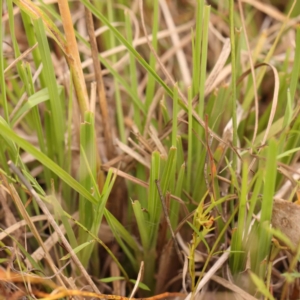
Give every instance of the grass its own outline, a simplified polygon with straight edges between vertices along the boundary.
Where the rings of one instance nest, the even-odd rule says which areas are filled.
[[[0,135],[1,143],[0,160],[1,222],[0,242],[2,247],[0,277],[2,299],[12,299],[25,295],[30,299],[67,299],[71,297],[120,299],[117,297],[162,299],[170,297],[193,298],[217,299],[218,295],[248,299],[298,299],[300,292],[298,266],[300,248],[277,228],[270,228],[276,216],[273,212],[274,198],[299,203],[299,113],[300,31],[297,14],[300,4],[296,1],[266,3],[253,1],[201,1],[109,1],[105,3],[87,0],[72,2],[61,0],[55,2],[8,0],[1,5],[2,25],[0,36]]]

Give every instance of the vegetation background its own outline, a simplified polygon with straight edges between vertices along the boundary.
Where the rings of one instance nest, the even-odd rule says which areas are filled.
[[[188,0],[119,1],[81,0],[8,0],[1,1],[0,60],[0,229],[0,289],[1,299],[125,299],[135,297],[149,297],[153,300],[178,297],[189,299],[300,299],[298,263],[300,250],[299,244],[300,190],[299,148],[300,144],[299,92],[300,50],[300,1],[275,1],[239,0],[218,1]]]

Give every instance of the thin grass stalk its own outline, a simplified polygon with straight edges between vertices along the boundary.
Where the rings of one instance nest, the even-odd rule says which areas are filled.
[[[292,72],[291,72],[290,93],[291,100],[294,101],[300,72],[300,26],[297,26],[296,33],[296,43],[295,54]],[[299,146],[299,143],[300,139],[299,135],[293,135],[293,138],[290,138],[287,140],[286,149],[292,149]],[[300,117],[298,116],[295,121],[291,129],[291,132],[298,131],[300,127]],[[290,163],[293,157],[294,156],[288,156],[282,160],[283,163],[288,164]]]
[[[254,189],[252,191],[251,197],[249,200],[249,204],[250,204],[248,212],[248,214],[245,227],[245,232],[249,232],[250,225],[252,221],[252,217],[256,206],[259,199],[259,194],[261,190],[263,182],[263,172],[257,172],[254,179],[255,181]],[[261,163],[259,163],[258,170],[262,169],[261,168]]]
[[[204,114],[204,101],[206,73],[207,60],[208,38],[208,28],[209,22],[210,6],[203,6],[205,2],[201,0],[201,9],[203,16],[199,18],[202,18],[201,34],[198,39],[201,39],[201,52],[198,53],[198,49],[197,40],[196,41],[196,56],[200,55],[199,60],[199,64],[194,66],[195,68],[199,68],[199,78],[197,90],[199,94],[199,102],[196,108],[197,113],[201,120],[203,120]],[[195,163],[197,172],[196,178],[196,182],[200,182],[203,174],[202,172],[204,165],[204,155],[200,155],[203,153],[204,149],[200,141],[196,142],[198,143],[194,143],[195,148],[195,152],[194,156],[196,159]],[[197,122],[194,126],[197,138],[201,140],[203,136],[204,132],[203,127]],[[192,195],[196,197],[195,200],[198,201],[202,197],[202,193],[201,188],[198,192],[198,195],[195,193]],[[197,33],[197,27],[196,30]]]
[[[299,24],[296,28],[296,43],[295,54],[292,72],[291,75],[290,89],[291,97],[293,100],[295,98],[296,90],[298,82],[300,70],[300,30],[300,26]]]
[[[7,123],[8,124],[10,123],[9,116],[9,112],[7,99],[6,90],[6,86],[4,72],[4,66],[3,47],[3,41],[4,27],[2,26],[0,26],[0,77],[1,97],[1,101],[4,111],[4,116]],[[1,2],[0,5],[0,12],[3,17],[3,6],[5,3],[6,2]],[[6,165],[3,161],[2,164],[2,165]]]
[[[118,81],[117,81],[114,76],[115,99],[116,105],[116,113],[118,128],[120,139],[124,144],[127,144],[126,135],[125,137],[124,119],[124,115],[121,98],[120,89]],[[106,19],[109,25],[114,21],[115,10],[112,5],[112,1],[108,1],[107,3],[108,19]],[[116,29],[112,26],[111,30],[109,30],[109,44],[110,48],[112,48],[116,47],[116,38],[112,29]],[[114,54],[111,58],[112,63],[115,63],[117,60],[116,54],[115,56]],[[90,7],[87,7],[87,8],[93,12]]]
[[[178,86],[177,83],[174,87],[173,92],[173,113],[172,130],[172,146],[176,147],[177,141],[176,142],[177,136],[177,123],[178,105]]]
[[[242,182],[241,193],[239,199],[239,204],[238,221],[235,232],[234,230],[231,246],[231,268],[234,275],[238,275],[237,274],[245,269],[245,259],[247,256],[247,252],[245,253],[244,245],[245,245],[244,239],[246,238],[247,234],[245,230],[246,216],[246,206],[248,190],[248,162],[244,161],[243,165],[242,176]]]
[[[155,151],[152,154],[150,173],[149,185],[148,194],[148,211],[149,215],[148,220],[148,233],[149,245],[148,249],[144,249],[144,257],[148,259],[145,262],[145,283],[150,289],[154,289],[154,279],[153,275],[155,271],[156,249],[155,249],[157,237],[158,223],[160,219],[161,210],[161,206],[157,189],[155,182],[157,180],[160,178],[161,160],[159,152]]]
[[[23,11],[21,9],[21,14],[23,25],[25,30],[26,36],[29,46],[33,46],[38,43],[37,42],[35,35],[34,29],[32,25],[32,22],[29,15],[28,15]],[[38,69],[41,63],[41,56],[38,48],[35,48],[32,52],[32,54],[34,62],[36,69]],[[39,76],[41,87],[45,88],[46,86],[44,78],[42,71],[41,74]]]
[[[94,121],[94,116],[92,112],[85,112],[85,118],[84,123],[81,124],[80,133],[80,147],[81,145],[80,160],[79,175],[80,183],[89,191],[94,194],[97,200],[97,193],[99,193],[97,189],[95,191],[93,182],[96,180],[96,155]],[[93,221],[96,217],[94,209],[94,205],[85,199],[81,196],[79,200],[79,221],[86,227],[91,230],[92,225]],[[80,258],[84,266],[87,266],[89,258],[84,250],[81,254]],[[86,233],[83,231],[79,231],[79,243],[83,243],[86,242]],[[86,162],[85,157],[88,157]],[[88,170],[91,169],[91,172]]]
[[[153,13],[152,34],[152,46],[155,51],[157,51],[158,43],[157,39],[157,35],[159,27],[159,2],[158,0],[154,0],[152,3],[153,7]],[[146,89],[145,108],[147,112],[152,102],[154,95],[155,85],[155,81],[154,77],[150,75],[150,72],[148,75],[148,79]],[[156,60],[156,58],[152,52],[150,54],[149,62],[149,66],[153,69],[155,70]]]
[[[95,190],[95,194],[97,194],[97,198],[98,202],[96,206],[95,208],[94,206],[95,214],[95,218],[93,218],[92,222],[91,231],[94,235],[98,234],[100,229],[104,213],[108,198],[114,185],[117,175],[112,173],[110,169],[107,175],[106,179],[101,195],[100,194],[98,190],[97,192],[98,187],[96,181],[96,176],[93,181],[92,172],[91,174],[90,166],[88,166],[90,175],[92,177],[93,185],[93,189]],[[88,259],[91,255],[91,254],[94,247],[92,244],[92,246],[85,249],[85,253],[84,253]],[[85,155],[86,164],[88,165],[88,159]],[[118,262],[117,265],[121,265]]]
[[[158,192],[154,181],[160,178],[160,166],[161,162],[160,155],[156,150],[152,154],[150,174],[149,185],[148,203],[149,221],[150,225],[148,231],[149,229],[149,238],[151,242],[149,247],[152,248],[153,246],[153,242],[155,246],[155,240],[154,236],[156,236],[155,232],[158,225],[157,223],[159,219],[161,210],[161,206],[160,204]]]
[[[182,139],[183,139],[181,135],[177,135],[177,146],[176,144],[177,150],[176,167],[175,173],[176,171],[176,178],[182,166],[182,162],[183,164],[186,160],[185,150],[183,146]],[[175,190],[175,186],[171,185],[170,186],[170,187],[172,191]]]
[[[48,89],[50,102],[51,112],[51,128],[53,128],[53,135],[48,135],[53,138],[52,144],[55,145],[55,153],[60,166],[63,166],[64,144],[64,137],[65,127],[63,122],[64,118],[63,117],[62,104],[60,101],[53,64],[51,62],[51,57],[50,50],[45,31],[44,25],[41,19],[38,19],[33,21],[36,32],[37,42],[38,40],[43,66],[43,71],[46,82]],[[50,141],[48,141],[49,146]]]
[[[136,94],[136,98],[138,98],[138,85],[137,78],[138,80],[136,65],[134,54],[130,53],[129,56],[130,57],[129,62],[129,73],[130,81],[133,93]],[[129,41],[133,44],[133,37],[130,19],[129,16],[129,11],[125,10],[124,15],[125,13],[125,20],[126,32],[128,40]],[[134,112],[134,122],[140,132],[143,132],[140,112],[138,106],[134,105],[133,104]]]
[[[207,63],[208,40],[209,21],[210,13],[210,6],[205,6],[204,8],[204,12],[202,28],[202,35],[201,56],[201,65],[199,65],[200,72],[199,89],[199,103],[198,110],[199,116],[202,120],[203,119],[204,113],[204,100],[206,75]]]
[[[53,206],[55,214],[57,215],[62,222],[65,228],[67,236],[71,246],[73,249],[77,247],[78,246],[77,239],[71,225],[70,226],[69,220],[65,214],[63,209],[54,192],[53,190],[51,196],[47,196],[47,199],[52,206]]]
[[[192,173],[193,167],[192,169],[193,155],[193,127],[194,121],[193,123],[192,108],[192,89],[190,86],[188,89],[188,142],[187,171],[187,175],[185,184],[187,192],[191,194],[192,178]]]
[[[231,66],[232,70],[231,83],[232,94],[231,99],[232,112],[233,134],[232,140],[233,142],[233,146],[237,148],[237,112],[236,103],[237,99],[236,84],[236,58],[235,35],[234,14],[234,0],[230,0],[229,12],[230,14],[230,30],[231,52]],[[237,162],[237,156],[234,152],[233,155],[233,162],[232,166],[234,170],[236,170]]]
[[[71,174],[72,162],[72,151],[71,147],[72,143],[72,133],[73,111],[73,86],[72,81],[70,76],[69,87],[70,85],[69,92],[69,96],[67,114],[67,126],[66,130],[67,134],[66,149],[66,156],[65,169],[67,173]],[[63,194],[64,200],[70,212],[76,211],[75,206],[76,206],[75,201],[72,201],[72,192],[70,186],[66,184],[63,189]]]
[[[16,38],[15,31],[14,21],[13,10],[13,5],[12,0],[8,0],[7,3],[8,10],[9,16],[9,26],[11,34],[12,44],[14,52],[15,59],[17,59],[21,54],[18,43]],[[21,61],[19,61],[16,66],[20,77],[26,88],[26,83],[28,83],[27,79],[27,75],[23,66],[22,67]],[[27,89],[28,91],[28,86]]]
[[[259,229],[258,233],[259,237],[258,243],[260,246],[260,251],[258,252],[258,256],[256,260],[256,264],[255,273],[262,279],[264,279],[265,269],[266,265],[261,262],[268,257],[267,256],[270,250],[271,240],[271,236],[268,229],[271,223],[272,210],[273,204],[273,197],[275,189],[276,177],[277,173],[276,171],[277,167],[276,163],[277,151],[277,143],[272,138],[269,142],[265,172],[265,179],[260,220]]]
[[[201,46],[202,38],[203,30],[202,32],[203,24],[203,15],[204,5],[205,1],[201,0],[197,0],[196,17],[196,30],[193,45],[194,43],[193,52],[193,67],[194,65],[192,80],[192,97],[196,96],[199,92],[200,86],[200,70]]]
[[[171,119],[168,111],[166,107],[165,99],[164,95],[163,98],[160,102],[160,108],[162,116],[164,123],[165,124],[167,124],[170,120]]]
[[[85,7],[85,11],[86,23],[89,36],[89,40],[91,48],[94,69],[97,88],[98,99],[100,107],[100,111],[102,118],[102,124],[104,132],[106,149],[108,153],[114,153],[114,148],[112,138],[111,126],[111,122],[108,111],[107,99],[101,71],[101,65],[98,59],[98,48],[97,44],[94,30],[94,26],[92,14],[89,9]],[[101,164],[100,157],[98,157],[98,172],[102,172],[100,170]],[[102,189],[102,186],[99,187]]]
[[[40,148],[43,153],[47,153],[44,138],[44,134],[41,120],[38,108],[37,106],[36,106],[32,108],[32,110],[31,114],[33,123],[36,130]],[[31,87],[30,90],[27,90],[28,97],[34,93],[34,84],[31,75],[30,65],[26,63],[27,77],[30,81],[29,83]],[[48,168],[44,168],[44,172],[46,184],[48,189],[50,189],[51,185],[51,173]]]
[[[150,242],[147,230],[147,224],[145,214],[145,212],[143,212],[142,207],[139,201],[136,200],[132,202],[132,205],[134,213],[137,223],[137,225],[139,232],[143,248],[144,249],[148,249],[149,247],[149,242]]]

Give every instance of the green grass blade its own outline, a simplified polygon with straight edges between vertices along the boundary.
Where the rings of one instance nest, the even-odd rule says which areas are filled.
[[[152,38],[153,36],[152,42],[152,46],[155,51],[157,50],[157,43],[158,45],[157,39],[157,35],[159,27],[159,2],[158,0],[154,0],[153,3],[153,11],[152,32]],[[153,76],[149,76],[147,83],[146,92],[145,108],[147,112],[152,102],[154,95],[155,84],[155,80]],[[153,53],[151,51],[149,61],[149,66],[155,71],[156,59]]]
[[[244,232],[245,228],[246,218],[246,206],[248,190],[248,174],[249,170],[247,161],[243,162],[242,181],[241,193],[239,197],[239,205],[238,222],[236,230],[234,231],[231,246],[231,252],[232,250],[231,259],[231,269],[234,275],[235,275],[244,270],[246,261],[247,253],[242,253],[245,251],[243,241],[243,237],[247,237],[247,232]]]
[[[132,204],[133,209],[137,223],[138,228],[142,244],[144,250],[145,249],[149,249],[149,242],[150,244],[149,236],[147,230],[147,220],[145,217],[145,213],[142,209],[141,205],[139,201],[133,201]]]
[[[43,65],[43,70],[45,81],[47,85],[49,94],[51,111],[51,118],[52,120],[51,125],[53,126],[54,136],[54,141],[51,142],[54,143],[58,161],[60,166],[64,165],[63,164],[64,146],[64,138],[65,126],[63,120],[64,120],[62,108],[62,104],[60,101],[59,93],[56,82],[56,78],[53,65],[51,61],[51,55],[49,46],[45,32],[44,24],[41,19],[38,19],[33,21],[39,48]]]
[[[277,173],[276,171],[277,167],[276,161],[277,153],[277,145],[275,140],[271,139],[269,143],[267,154],[267,158],[264,177],[265,179],[263,195],[261,213],[259,229],[259,237],[258,244],[260,245],[260,249],[256,263],[256,273],[260,278],[264,278],[264,274],[265,266],[262,262],[267,256],[269,252],[271,240],[271,236],[268,229],[271,223],[272,210],[273,204],[273,197],[275,190],[276,177]]]

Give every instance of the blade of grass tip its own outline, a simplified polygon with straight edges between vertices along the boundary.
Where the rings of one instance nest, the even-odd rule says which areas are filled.
[[[60,12],[62,18],[62,22],[66,38],[66,45],[67,57],[72,58],[68,60],[70,67],[75,88],[82,116],[84,116],[85,111],[87,111],[89,107],[87,91],[80,59],[72,20],[68,2],[67,0],[58,0],[58,4]]]
[[[268,230],[269,225],[270,227],[272,213],[273,203],[273,198],[275,190],[276,177],[277,173],[277,166],[276,162],[277,152],[277,144],[275,140],[271,139],[268,144],[269,144],[266,155],[267,160],[264,174],[264,178],[265,178],[263,195],[261,213],[259,228],[259,238],[258,243],[260,246],[260,250],[258,254],[258,259],[256,262],[256,273],[260,278],[264,278],[265,265],[261,263],[265,259],[269,252],[271,240],[271,236]]]
[[[16,112],[11,120],[12,127],[13,126],[15,126],[17,122],[20,122],[21,118],[25,115],[31,110],[33,110],[35,106],[37,106],[42,103],[47,101],[50,99],[49,96],[48,88],[44,88],[36,92],[29,96],[27,100]],[[64,88],[62,86],[58,86],[58,91],[60,96]],[[28,72],[30,70],[28,65]]]
[[[103,189],[101,193],[101,198],[99,194],[99,200],[96,209],[96,217],[94,222],[93,223],[93,228],[97,228],[100,226],[101,224],[107,201],[115,182],[116,178],[117,178],[117,174],[115,173],[110,169],[107,175]],[[94,182],[94,187],[97,187],[96,182]],[[98,229],[96,229],[94,233],[98,232]]]
[[[160,102],[160,108],[164,123],[167,124],[170,120],[170,116],[166,106],[165,99],[165,97],[163,97],[163,98]]]
[[[177,171],[178,173],[182,166],[182,163],[185,162],[185,150],[183,149],[182,138],[180,135],[177,135],[176,141],[177,145],[177,150],[176,167],[176,173]],[[172,184],[171,186],[172,190],[174,190],[174,186]]]
[[[134,55],[131,53],[129,55],[129,65],[130,81],[133,93],[135,93],[137,98],[138,98],[138,84],[137,79],[138,79],[136,66],[135,59]],[[130,18],[130,13],[129,9],[124,11],[125,16],[125,20],[126,32],[128,40],[129,41],[133,44],[133,37]],[[134,114],[134,122],[140,132],[143,132],[142,128],[140,111],[138,107],[133,102]]]
[[[159,13],[159,1],[157,0],[152,1],[153,7],[153,11],[152,32],[152,46],[155,51],[157,51],[157,47],[158,43],[157,35],[159,27],[159,22],[160,18]],[[147,112],[152,102],[154,96],[155,84],[155,78],[149,74],[146,88],[145,107],[145,108]],[[150,52],[149,65],[153,70],[155,70],[156,60],[156,58],[152,52]]]
[[[63,114],[62,107],[56,82],[56,78],[52,62],[49,45],[47,39],[44,25],[41,19],[33,20],[34,27],[36,32],[36,37],[38,41],[38,46],[40,50],[41,57],[43,65],[43,71],[46,82],[48,89],[50,101],[51,113],[51,127],[53,127],[54,133],[54,139],[51,143],[55,145],[55,152],[56,152],[59,164],[61,166],[63,165],[64,147],[64,134],[65,130]]]
[[[22,23],[24,27],[26,35],[26,38],[30,47],[32,47],[35,45],[37,45],[37,41],[35,36],[34,29],[32,25],[32,22],[29,16],[25,12],[21,10]],[[33,58],[36,69],[38,69],[41,61],[40,52],[39,54],[38,48],[37,48],[33,50],[32,53]],[[46,86],[44,78],[42,74],[40,74],[39,79],[40,79],[41,87],[45,87]]]
[[[150,242],[148,233],[147,228],[147,221],[145,217],[145,213],[143,210],[139,201],[135,200],[136,201],[132,201],[132,205],[134,213],[136,219],[139,232],[143,248],[143,249],[147,249],[149,248],[149,244]]]
[[[3,39],[4,29],[3,31],[1,27],[0,34],[0,76],[1,96],[1,102],[3,106],[4,112],[4,116],[7,123],[8,124],[10,123],[9,116],[8,104],[7,100],[6,87],[4,72],[4,68],[3,45]],[[4,2],[1,2],[0,5],[0,15],[3,16],[3,8]]]
[[[153,239],[155,227],[159,226],[155,223],[159,219],[161,208],[159,201],[159,197],[155,184],[155,180],[157,180],[160,176],[160,156],[159,152],[155,151],[152,154],[150,173],[148,199],[148,207],[147,207],[149,214],[149,219],[150,225],[148,229],[149,231],[149,237],[151,241],[151,243],[153,243]],[[150,243],[150,247],[149,249],[153,247]]]
[[[29,183],[25,178],[17,167],[16,167],[10,160],[9,165],[12,171],[18,176],[21,181],[26,187],[35,200],[38,204],[44,214],[48,216],[48,220],[51,225],[60,237],[61,240],[68,252],[70,253],[73,260],[76,265],[77,266],[84,277],[96,293],[100,293],[99,289],[97,287],[94,283],[89,275],[78,259],[72,248],[65,237],[64,234],[62,234],[60,229],[53,217],[50,213],[47,207]]]
[[[175,177],[176,165],[175,163],[174,163],[177,157],[177,148],[173,146],[169,149],[168,158],[165,166],[163,169],[163,173],[161,177],[161,187],[164,195],[169,187],[169,185],[171,178]]]
[[[242,182],[241,193],[239,199],[240,200],[239,204],[238,221],[236,229],[233,234],[231,246],[231,258],[230,260],[231,264],[231,268],[233,275],[237,275],[237,274],[245,269],[245,264],[247,255],[243,246],[244,245],[243,241],[247,234],[245,231],[246,213],[246,207],[248,188],[248,162],[244,161],[243,165],[242,176]]]

